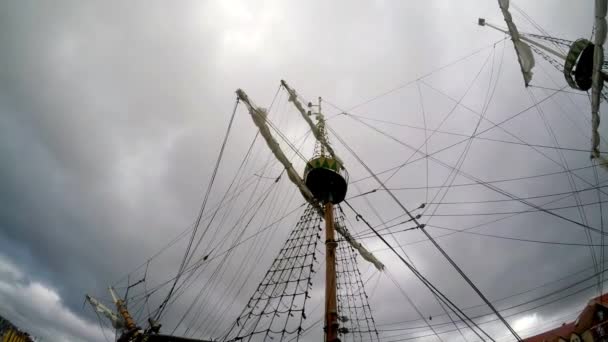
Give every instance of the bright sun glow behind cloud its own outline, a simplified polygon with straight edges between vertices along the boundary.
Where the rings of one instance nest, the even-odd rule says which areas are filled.
[[[524,316],[518,319],[514,322],[513,327],[517,332],[521,332],[531,328],[539,324],[540,319],[538,317],[536,313],[535,314],[529,315]]]

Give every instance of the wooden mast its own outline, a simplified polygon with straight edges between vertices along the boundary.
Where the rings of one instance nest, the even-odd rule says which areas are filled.
[[[338,334],[339,328],[337,301],[336,250],[337,244],[335,239],[336,231],[354,248],[361,253],[364,259],[374,264],[379,271],[385,267],[346,231],[344,227],[335,226],[334,215],[334,205],[343,201],[347,192],[348,184],[348,172],[329,144],[325,127],[325,120],[322,114],[322,99],[318,97],[318,104],[314,105],[309,101],[307,112],[299,100],[297,94],[285,81],[280,81],[289,94],[289,101],[293,103],[310,127],[316,139],[313,158],[306,163],[303,180],[297,175],[292,165],[280,148],[278,143],[272,136],[266,122],[266,112],[252,104],[246,94],[241,89],[237,90],[238,97],[246,104],[254,122],[275,156],[283,165],[287,171],[290,179],[300,190],[305,199],[324,216],[326,227],[326,273],[325,306],[325,342],[339,342]],[[315,125],[309,117],[316,113],[317,124]],[[317,111],[313,113],[313,107],[317,107]],[[319,205],[323,203],[324,211]]]
[[[123,319],[124,321],[126,330],[132,330],[136,328],[136,324],[126,307],[123,300],[119,298],[118,297],[112,287],[110,287],[109,290],[119,313]]]
[[[134,339],[138,339],[141,334],[139,328],[129,312],[123,300],[118,297],[112,287],[110,287],[109,290],[115,304],[118,312],[124,321],[125,329],[123,333],[118,340],[119,342],[126,341],[130,341]]]
[[[324,172],[320,177],[321,183],[315,196],[324,204],[324,213],[326,236],[326,272],[325,295],[325,342],[336,342],[340,341],[338,337],[339,322],[338,321],[337,296],[336,254],[337,243],[335,237],[334,202],[339,202],[346,191],[346,187],[342,191],[338,191],[333,182],[330,174]],[[319,97],[317,106],[317,128],[324,141],[328,141],[325,129],[325,122],[322,114],[321,97]],[[317,141],[315,148],[315,154],[323,158],[329,158],[325,144]],[[307,175],[307,182],[310,180]],[[314,106],[309,103],[309,107]]]
[[[339,341],[338,336],[338,329],[339,325],[338,320],[337,306],[336,287],[337,283],[336,278],[336,257],[335,255],[337,243],[335,240],[333,207],[333,203],[331,201],[327,201],[324,206],[325,215],[326,235],[326,277],[325,300],[325,341],[330,342]]]

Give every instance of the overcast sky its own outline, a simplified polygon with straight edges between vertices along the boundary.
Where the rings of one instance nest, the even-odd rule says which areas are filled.
[[[107,287],[116,284],[122,295],[128,278],[131,283],[143,277],[145,266],[130,274],[182,232],[190,229],[201,205],[232,111],[237,87],[245,90],[256,104],[269,109],[271,121],[309,158],[313,141],[305,138],[306,124],[277,89],[284,78],[307,100],[322,96],[329,124],[376,173],[419,158],[396,172],[381,173],[381,178],[409,210],[428,202],[421,219],[435,237],[449,231],[437,227],[463,229],[486,223],[470,232],[541,241],[573,243],[560,245],[459,233],[436,239],[491,300],[506,314],[523,337],[574,318],[587,300],[601,292],[591,281],[549,298],[506,310],[594,274],[594,266],[584,230],[572,220],[601,230],[607,214],[601,220],[600,204],[608,195],[587,189],[608,180],[605,170],[592,168],[589,158],[590,134],[589,101],[585,94],[552,91],[566,86],[562,73],[538,57],[531,88],[525,89],[511,42],[498,32],[476,26],[478,16],[504,26],[497,1],[215,1],[60,1],[46,2],[2,0],[0,8],[0,314],[26,330],[49,341],[105,341],[112,331],[102,330],[93,311],[82,303],[87,292],[108,303]],[[246,238],[304,202],[285,177],[273,185],[281,170],[260,138],[254,141],[249,163],[236,172],[257,131],[244,107],[239,106],[205,214],[219,201],[235,176],[243,192],[215,220],[197,251],[197,257],[224,250],[239,237],[225,233],[230,226],[241,227]],[[258,238],[245,243],[231,255],[220,277],[211,279],[216,259],[169,309],[162,323],[171,332],[201,289],[208,286],[200,300],[200,314],[176,329],[200,337],[215,337],[234,321],[301,213],[299,209]],[[378,239],[361,239],[388,267],[382,275],[361,262],[376,320],[387,340],[414,337],[412,331],[387,331],[405,326],[388,323],[421,319],[389,277],[394,277],[426,318],[443,313],[431,295]],[[399,244],[423,273],[462,308],[482,303],[420,231],[395,233],[390,242]],[[545,1],[515,3],[550,35],[570,40],[592,35],[593,1]],[[383,190],[350,201],[375,226],[404,213]],[[150,261],[146,279],[151,287],[176,275],[187,241],[186,237]],[[367,172],[335,137],[329,136],[350,171],[349,196],[379,188]],[[520,213],[531,208],[498,192],[503,191],[553,209],[561,218],[542,212]],[[459,185],[446,192],[440,185],[475,183],[471,178],[484,181],[523,178],[494,184],[499,190],[479,185]],[[538,33],[538,29],[517,10],[512,13],[521,31]],[[430,154],[482,131],[479,137],[425,158],[410,147]],[[510,340],[504,327],[493,323],[485,326],[495,337]],[[346,115],[338,115],[344,110],[366,118],[364,122],[394,137],[387,137]],[[346,209],[354,234],[367,234],[366,228]],[[273,191],[259,209],[248,202],[269,190]],[[310,308],[320,301],[323,280],[319,280]],[[445,165],[456,166],[469,176],[452,175]],[[317,324],[308,338],[318,339],[323,328]],[[483,306],[466,311],[473,315],[490,312]],[[458,333],[447,333],[443,340],[463,340]],[[321,315],[319,308],[311,314],[310,324]],[[602,244],[598,233],[591,233],[594,244]],[[303,162],[294,156],[294,165],[301,171]],[[599,265],[602,255],[599,247],[594,250]],[[283,143],[289,157],[294,153]]]

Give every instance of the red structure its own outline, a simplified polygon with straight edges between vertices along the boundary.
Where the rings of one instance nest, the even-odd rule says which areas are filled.
[[[608,342],[608,294],[604,294],[589,301],[587,305],[574,322],[566,323],[559,327],[537,335],[524,339],[525,342]]]

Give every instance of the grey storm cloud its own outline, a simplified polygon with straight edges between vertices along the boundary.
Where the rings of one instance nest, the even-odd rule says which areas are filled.
[[[82,305],[85,292],[107,299],[106,289],[149,258],[193,223],[209,180],[234,102],[236,88],[243,88],[259,106],[269,107],[281,79],[285,79],[309,100],[322,95],[330,124],[376,172],[398,165],[415,154],[407,145],[424,149],[425,131],[380,122],[386,121],[433,129],[450,113],[440,129],[470,135],[483,111],[480,131],[525,108],[551,93],[540,89],[525,91],[509,39],[474,24],[480,15],[502,24],[497,4],[493,1],[359,2],[206,1],[202,2],[3,1],[0,5],[0,299],[0,314],[46,340],[101,341],[105,339],[94,314]],[[585,269],[576,279],[592,274],[589,247],[557,246],[495,239],[464,233],[438,237],[450,232],[437,227],[463,229],[494,220],[496,216],[457,216],[466,213],[523,211],[530,207],[500,203],[428,206],[422,217],[432,235],[493,301]],[[553,150],[475,139],[460,169],[482,180],[497,180],[559,171],[565,159],[571,169],[590,166],[587,152]],[[554,146],[547,121],[563,147],[588,148],[588,103],[584,96],[572,95],[546,100],[540,113],[529,111],[479,137]],[[245,303],[297,217],[296,213],[266,236],[266,250],[255,249],[250,243],[230,257],[228,272],[248,268],[238,277],[254,279],[239,293],[233,292],[223,313],[212,310],[231,283],[231,272],[206,291],[202,315],[222,327],[230,323]],[[445,195],[433,186],[441,186],[451,173],[435,161],[423,159],[396,172],[380,175],[390,188],[423,187],[416,190],[394,190],[409,209],[426,202],[444,202],[505,199],[484,187],[454,187]],[[437,251],[418,233],[394,235],[419,269],[462,308],[482,304]],[[559,218],[536,212],[503,220],[471,231],[540,240],[586,242],[584,231]],[[520,5],[551,34],[573,40],[591,34],[592,4],[546,1]],[[364,275],[372,275],[370,298],[378,323],[419,319],[405,300],[386,275],[375,274],[363,263]],[[243,108],[238,113],[209,205],[217,203],[256,133]],[[522,197],[571,191],[571,182],[580,189],[595,185],[592,169],[583,169],[571,180],[564,174],[495,185]],[[389,271],[426,316],[443,314],[436,301],[379,241],[363,240],[386,263]],[[508,319],[521,330],[573,314],[597,289],[593,289]],[[384,192],[351,200],[353,205],[376,226],[402,213]],[[150,264],[150,283],[159,283],[175,275],[185,246],[182,240]],[[273,119],[294,142],[305,133],[305,125],[284,99],[270,110]],[[213,239],[202,241],[200,255],[210,254],[247,205],[241,202],[222,227],[212,226]],[[564,281],[500,301],[497,306],[508,314],[517,310],[507,308],[568,284]],[[303,202],[284,178],[270,201],[282,201],[282,210],[292,209]],[[166,318],[165,326],[171,330],[197,294],[200,285],[174,304]],[[535,69],[537,83],[552,88],[563,87],[561,75],[544,62]],[[365,121],[402,141],[400,145],[339,113],[356,105],[353,113],[380,121]],[[334,140],[355,182],[369,175],[346,150]],[[562,215],[574,220],[582,219],[571,197],[551,204]],[[459,136],[437,133],[426,147],[431,152],[463,139]],[[269,157],[267,148],[257,140],[249,178]],[[434,156],[445,164],[456,165],[464,144]],[[601,226],[598,205],[585,207],[583,214],[591,227]],[[351,195],[378,187],[368,178],[350,186]],[[480,53],[433,74],[428,73],[481,48]],[[281,170],[275,165],[264,170],[264,176],[277,177]],[[598,200],[595,191],[580,196],[584,204]],[[502,326],[493,323],[488,330],[500,336],[506,333]],[[353,233],[366,232],[360,222],[353,222]],[[464,176],[455,175],[454,184],[472,182]],[[535,29],[519,16],[522,31]],[[260,194],[273,180],[264,180],[256,190]],[[308,155],[313,147],[309,139],[302,150]],[[239,264],[252,255],[257,264]],[[488,313],[487,308],[472,308],[471,313]],[[203,273],[197,282],[204,285],[209,276]],[[550,197],[533,202],[539,205],[556,198]],[[205,337],[214,329],[197,331]],[[144,276],[142,267],[132,277]]]

